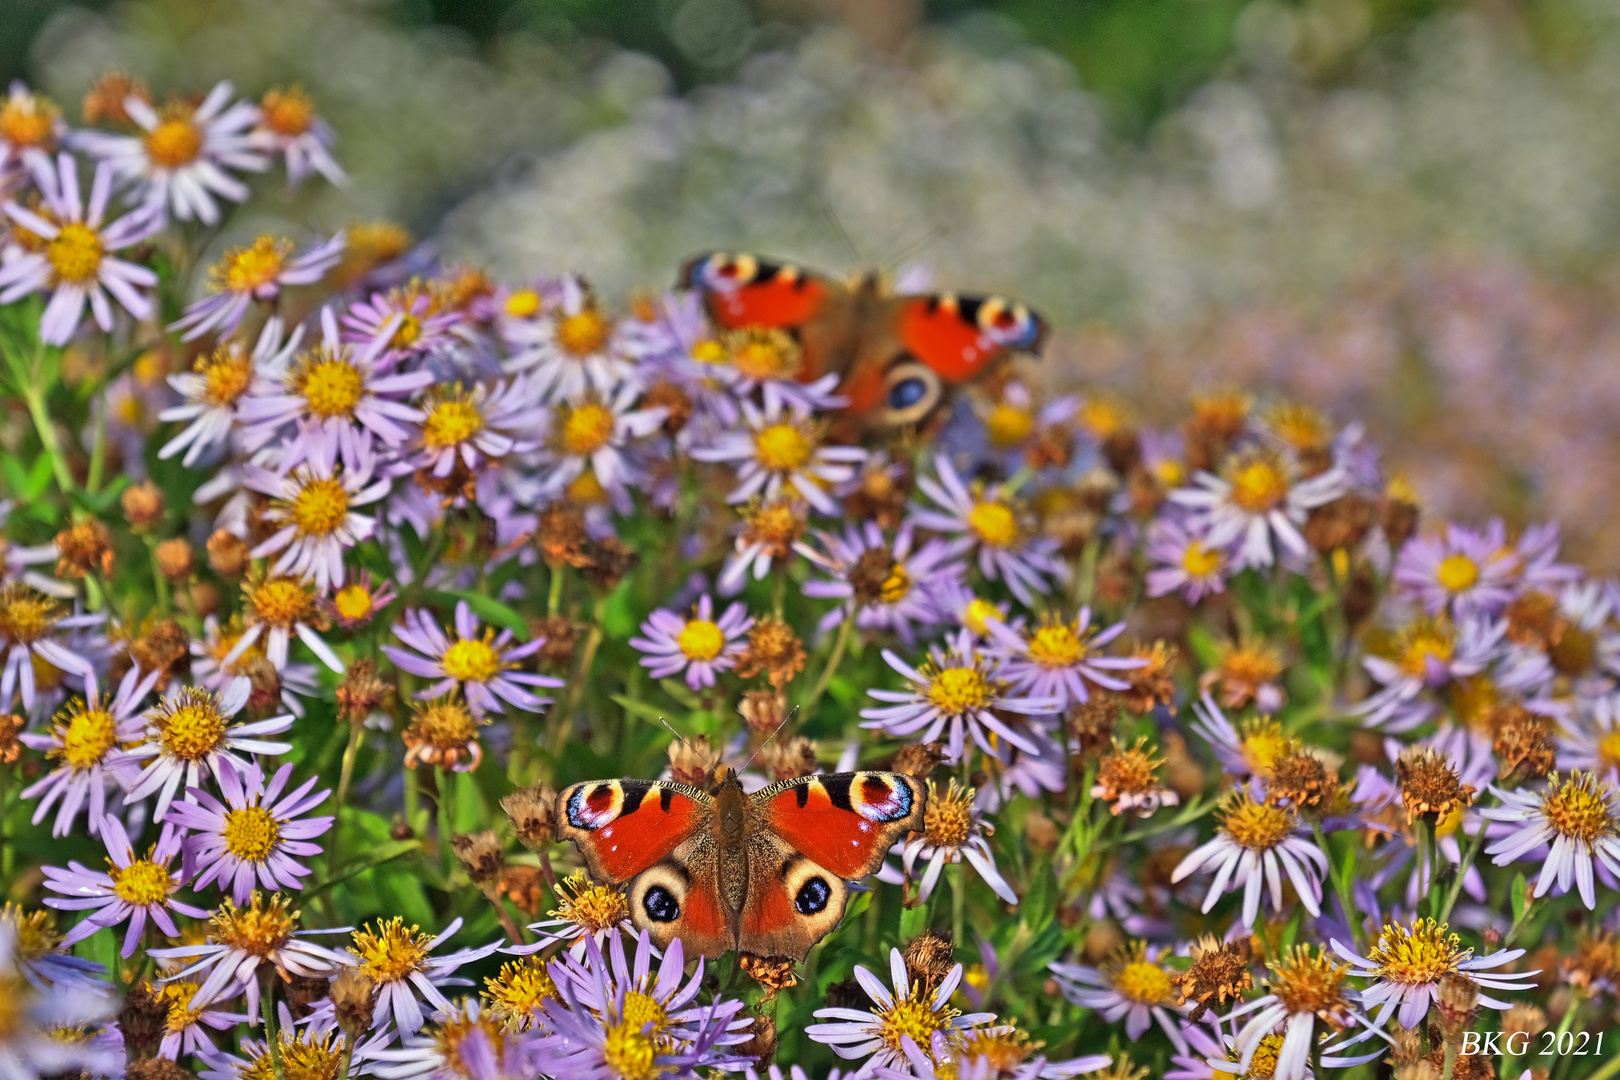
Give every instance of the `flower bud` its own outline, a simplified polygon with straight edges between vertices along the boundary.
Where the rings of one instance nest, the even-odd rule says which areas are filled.
[[[343,969],[330,982],[330,995],[338,1025],[347,1035],[358,1036],[370,1027],[374,1011],[376,992],[375,983],[368,977],[353,969]]]
[[[1441,977],[1434,1000],[1442,1036],[1447,1043],[1457,1043],[1461,1038],[1463,1032],[1470,1029],[1479,1010],[1479,993],[1477,985],[1467,977],[1452,973]]]
[[[210,567],[217,574],[223,577],[234,577],[241,574],[247,563],[247,546],[244,541],[224,528],[215,531],[209,538],[206,545]]]
[[[556,793],[542,782],[531,787],[517,791],[503,798],[501,804],[518,839],[528,849],[538,851],[549,847],[555,840]]]
[[[165,504],[162,492],[148,479],[139,484],[126,488],[121,497],[121,505],[127,522],[137,532],[146,531],[158,523],[163,515]]]
[[[160,572],[164,577],[173,582],[180,582],[190,577],[194,568],[193,551],[190,543],[183,536],[162,541],[155,546],[154,559]]]
[[[111,573],[114,558],[110,532],[100,521],[88,517],[60,531],[55,538],[59,558],[56,567],[56,576],[64,578],[83,578],[92,572],[105,576]]]
[[[452,837],[451,845],[455,855],[474,884],[482,888],[494,885],[498,880],[504,865],[504,854],[501,843],[492,830],[485,830],[475,833],[459,834]]]

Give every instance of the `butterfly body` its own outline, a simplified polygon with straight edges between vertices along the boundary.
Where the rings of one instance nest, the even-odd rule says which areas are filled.
[[[879,274],[865,273],[843,284],[789,264],[766,261],[751,255],[716,253],[693,258],[682,272],[682,284],[701,292],[711,317],[724,328],[765,327],[789,331],[803,350],[798,378],[808,383],[832,372],[841,376],[838,392],[849,400],[846,411],[870,428],[919,424],[933,414],[954,387],[973,379],[1013,352],[1038,350],[1046,335],[1046,323],[1023,305],[997,297],[970,297],[947,293],[927,295],[889,295]]]
[[[867,772],[803,777],[746,794],[732,772],[713,796],[697,788],[666,781],[614,780],[579,783],[563,791],[558,801],[558,835],[578,846],[593,877],[614,884],[628,883],[632,920],[662,946],[679,937],[687,951],[713,957],[735,949],[755,955],[799,959],[839,923],[849,891],[847,882],[875,871],[894,842],[923,827],[924,791],[913,779],[899,774]]]

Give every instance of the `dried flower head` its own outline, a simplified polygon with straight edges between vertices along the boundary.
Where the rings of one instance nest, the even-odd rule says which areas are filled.
[[[1329,766],[1322,752],[1299,748],[1278,758],[1273,766],[1270,787],[1273,795],[1288,802],[1298,810],[1310,809],[1320,810],[1331,805],[1338,793],[1340,784],[1337,769]]]
[[[1147,737],[1141,736],[1129,750],[1116,739],[1112,743],[1112,749],[1099,760],[1095,783],[1090,794],[1111,804],[1111,813],[1116,816],[1131,809],[1145,818],[1162,806],[1179,804],[1179,795],[1159,784],[1158,773],[1164,763],[1147,744]]]
[[[1097,756],[1112,744],[1122,708],[1122,700],[1118,695],[1104,691],[1093,691],[1089,701],[1073,705],[1065,715],[1065,724],[1073,749],[1083,757],[1088,759]]]
[[[546,850],[556,839],[556,792],[541,781],[528,788],[521,789],[503,798],[500,803],[518,839],[528,849],[538,851]]]
[[[748,645],[737,660],[736,671],[741,678],[751,678],[762,673],[766,674],[773,688],[781,690],[805,667],[806,652],[800,639],[789,624],[776,616],[768,615],[758,618],[748,633]]]
[[[333,1004],[335,1017],[341,1030],[353,1037],[369,1028],[374,1014],[376,993],[376,984],[366,975],[352,968],[345,967],[329,983],[329,994]]]
[[[474,833],[458,834],[451,838],[451,847],[457,859],[475,885],[487,889],[495,885],[504,867],[504,854],[503,845],[492,830],[485,830]]]
[[[590,549],[588,562],[582,568],[582,572],[589,583],[601,592],[611,592],[636,567],[640,557],[634,548],[614,536],[607,536],[595,542]]]
[[[1205,690],[1216,689],[1221,706],[1236,709],[1254,702],[1262,714],[1270,715],[1283,705],[1283,693],[1277,682],[1287,665],[1281,650],[1263,639],[1247,638],[1240,641],[1225,641],[1220,644],[1216,667],[1203,676],[1202,683]]]
[[[507,865],[501,872],[496,888],[498,894],[507,898],[522,912],[531,918],[538,917],[546,889],[545,877],[539,867],[526,865]]]
[[[795,737],[790,739],[776,739],[766,744],[759,750],[758,761],[773,781],[789,780],[814,774],[819,768],[814,741],[801,737]]]
[[[892,766],[893,770],[920,780],[927,780],[947,757],[945,745],[937,742],[907,744],[897,755]]]
[[[165,508],[165,501],[161,491],[150,479],[126,488],[119,499],[127,522],[137,532],[145,531],[160,522]]]
[[[1444,1039],[1455,1042],[1461,1037],[1461,1033],[1471,1028],[1480,1006],[1479,987],[1473,980],[1459,974],[1451,973],[1441,977],[1434,998],[1435,1014]]]
[[[1532,590],[1524,593],[1512,600],[1502,612],[1506,622],[1505,637],[1515,645],[1549,652],[1559,646],[1570,627],[1570,622],[1564,615],[1557,598],[1544,592]]]
[[[83,121],[90,126],[103,123],[120,127],[131,127],[133,123],[125,107],[126,100],[131,97],[150,104],[152,99],[149,89],[142,80],[125,71],[111,70],[100,75],[86,93],[82,103]]]
[[[582,630],[586,627],[567,616],[559,615],[530,620],[531,638],[544,638],[544,644],[536,656],[541,667],[556,671],[565,671],[571,668]]]
[[[1562,969],[1565,980],[1571,985],[1591,995],[1606,990],[1613,993],[1620,989],[1620,934],[1608,930],[1584,931],[1577,941],[1573,951],[1562,960]]]
[[[1521,704],[1513,703],[1497,709],[1492,713],[1493,742],[1492,749],[1498,763],[1498,779],[1505,780],[1511,779],[1520,783],[1546,776],[1556,764],[1556,747],[1554,741],[1554,725],[1549,718],[1531,712]]]
[[[220,528],[210,535],[206,547],[210,568],[222,577],[230,578],[240,575],[246,566],[248,559],[248,545],[228,529]]]
[[[788,701],[786,695],[777,689],[746,691],[738,707],[739,712],[751,731],[769,736],[781,727],[788,716]]]
[[[787,958],[769,958],[744,954],[738,959],[743,973],[761,985],[767,991],[762,1001],[770,1001],[781,991],[794,987],[798,981],[796,973],[797,962]]]
[[[475,769],[483,757],[478,735],[479,729],[489,723],[488,718],[473,713],[457,691],[433,700],[412,703],[412,720],[402,736],[408,750],[404,761],[408,768],[420,763],[435,765],[447,770],[464,771]]]
[[[182,582],[191,577],[194,569],[194,555],[190,542],[183,537],[175,537],[158,542],[153,549],[153,559],[160,573],[171,582]]]
[[[568,502],[559,501],[553,503],[541,512],[535,540],[545,561],[553,567],[566,566],[581,568],[590,563],[588,551],[592,543],[585,527],[584,510]]]
[[[1121,671],[1120,676],[1130,684],[1127,690],[1120,692],[1120,698],[1125,708],[1134,713],[1145,715],[1161,704],[1174,713],[1176,696],[1175,673],[1179,660],[1179,649],[1160,640],[1156,640],[1150,645],[1136,645],[1127,656],[1147,661],[1142,666]]]
[[[18,737],[28,722],[24,716],[17,714],[0,714],[0,764],[10,765],[16,761],[21,754],[21,743]]]
[[[1453,812],[1471,804],[1476,789],[1461,783],[1457,772],[1446,755],[1427,746],[1410,746],[1400,756],[1394,767],[1408,817],[1414,822],[1427,814],[1431,822],[1444,819]]]
[[[55,538],[58,556],[55,572],[58,577],[79,579],[93,573],[106,577],[112,571],[114,556],[110,531],[98,519],[84,518],[60,531]]]
[[[708,737],[700,734],[690,739],[676,739],[668,747],[671,775],[676,782],[696,787],[706,787],[711,783],[716,766],[721,762],[721,752],[713,747]]]
[[[1177,1006],[1185,1006],[1190,1001],[1195,1003],[1189,1017],[1196,1022],[1211,1008],[1210,1001],[1214,999],[1214,1009],[1224,1010],[1228,998],[1235,1002],[1253,987],[1250,939],[1244,936],[1225,943],[1207,935],[1192,945],[1193,962],[1187,971],[1170,975],[1177,992]]]
[[[130,987],[118,1011],[117,1022],[130,1058],[144,1058],[154,1055],[167,1029],[170,999],[149,982],[143,980]]]
[[[336,690],[339,721],[353,724],[362,723],[376,711],[394,692],[394,686],[378,677],[376,662],[368,657],[353,662],[348,668],[343,681]]]

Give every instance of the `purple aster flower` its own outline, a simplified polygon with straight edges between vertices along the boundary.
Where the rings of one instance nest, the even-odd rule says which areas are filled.
[[[296,188],[313,173],[319,173],[335,186],[346,186],[348,177],[332,155],[336,134],[330,124],[314,112],[313,102],[301,87],[295,86],[269,90],[261,97],[255,123],[249,134],[250,146],[261,153],[282,156],[286,167],[288,189]]]
[[[279,673],[288,670],[289,648],[295,635],[330,669],[341,674],[345,671],[344,663],[320,636],[319,630],[328,628],[320,612],[320,597],[312,582],[302,577],[274,573],[262,576],[251,572],[243,586],[245,631],[220,662],[222,668],[230,670],[248,649],[259,646]]]
[[[482,1007],[477,1000],[466,1000],[462,1006],[437,1015],[433,1024],[416,1034],[404,1037],[400,1048],[389,1048],[392,1037],[372,1036],[380,1044],[367,1055],[368,1073],[386,1080],[413,1080],[428,1077],[438,1080],[533,1080],[548,1073],[549,1060],[543,1042],[532,1034],[509,1027],[492,1010]]]
[[[286,469],[296,465],[307,455],[317,434],[346,448],[360,441],[378,440],[388,447],[399,447],[411,437],[423,414],[400,400],[436,381],[429,370],[381,375],[380,359],[396,326],[390,321],[366,345],[357,348],[343,342],[331,307],[321,309],[322,344],[297,355],[289,364],[282,352],[270,357],[258,368],[252,390],[237,405],[246,450],[252,451],[269,444],[294,423],[302,425],[301,436],[287,443],[288,454],[279,464]]]
[[[1522,590],[1555,591],[1579,579],[1582,575],[1579,567],[1558,561],[1561,543],[1559,526],[1554,521],[1527,526],[1513,548],[1515,584]]]
[[[1443,975],[1459,976],[1483,988],[1497,990],[1521,990],[1534,988],[1527,984],[1539,971],[1484,975],[1479,973],[1506,965],[1524,954],[1524,949],[1505,950],[1474,958],[1472,949],[1462,947],[1458,935],[1448,934],[1449,926],[1430,919],[1418,919],[1409,927],[1400,923],[1386,923],[1378,939],[1363,958],[1334,938],[1330,946],[1351,965],[1350,975],[1372,982],[1360,992],[1361,1003],[1374,1014],[1372,1027],[1381,1027],[1392,1014],[1403,1027],[1417,1028],[1427,1016]],[[1481,992],[1480,1005],[1506,1011],[1512,1004]]]
[[[1270,567],[1277,559],[1272,539],[1287,555],[1304,559],[1311,550],[1299,530],[1311,509],[1335,500],[1348,488],[1349,476],[1337,466],[1308,479],[1301,479],[1296,461],[1271,449],[1257,447],[1235,453],[1222,466],[1220,475],[1201,471],[1194,479],[1195,486],[1172,491],[1168,499],[1195,512],[1195,527],[1205,531],[1205,542],[1211,549],[1234,550],[1237,567]]]
[[[211,332],[225,337],[237,328],[253,302],[274,303],[283,288],[316,283],[340,260],[346,243],[346,235],[341,232],[297,255],[293,242],[266,234],[258,236],[250,246],[228,249],[209,270],[208,288],[210,295],[189,305],[179,320],[169,325],[170,331],[185,331],[181,340],[190,341]]]
[[[952,536],[947,550],[954,557],[976,552],[978,566],[987,580],[1002,580],[1023,605],[1032,606],[1051,581],[1067,580],[1068,570],[1057,557],[1058,541],[1035,534],[1032,520],[1024,508],[1013,501],[1013,492],[1006,483],[986,487],[976,484],[970,488],[943,454],[935,458],[937,477],[919,476],[918,487],[935,506],[916,506],[912,515],[917,524]]]
[[[713,619],[713,599],[706,593],[694,604],[692,617],[686,620],[664,607],[653,611],[641,627],[642,637],[631,638],[629,644],[647,655],[640,660],[654,678],[663,679],[684,671],[687,684],[693,691],[716,685],[716,673],[732,669],[746,646],[742,639],[755,622],[741,602],[733,602],[717,620]]]
[[[412,468],[423,470],[436,479],[448,481],[459,467],[474,474],[492,460],[536,450],[547,414],[525,377],[475,384],[469,392],[459,383],[435,384],[417,404],[423,414],[421,426],[408,452]]]
[[[1587,909],[1595,909],[1594,859],[1611,873],[1620,877],[1620,794],[1612,783],[1592,773],[1574,773],[1562,778],[1557,772],[1550,774],[1542,791],[1490,789],[1503,805],[1479,810],[1483,817],[1506,826],[1489,829],[1496,838],[1485,850],[1499,867],[1524,859],[1542,865],[1532,895],[1539,898],[1555,888],[1560,896],[1575,886]]]
[[[1188,604],[1196,604],[1207,596],[1224,592],[1226,577],[1234,570],[1226,551],[1209,545],[1203,529],[1195,528],[1182,515],[1167,515],[1155,520],[1149,530],[1146,555],[1151,567],[1145,581],[1148,596],[1157,597],[1179,591]]]
[[[354,508],[376,502],[388,495],[393,483],[388,477],[374,479],[376,456],[369,444],[360,443],[351,459],[339,464],[336,440],[313,440],[302,465],[280,473],[249,463],[246,467],[245,486],[272,497],[271,505],[263,512],[263,519],[279,528],[249,552],[257,560],[281,552],[270,572],[311,579],[322,593],[344,577],[343,552],[373,535],[376,525],[374,517],[356,512]]]
[[[1025,732],[1010,725],[999,713],[1013,713],[1038,716],[1057,712],[1061,702],[1054,698],[1008,696],[1009,686],[1001,673],[1002,660],[977,649],[971,630],[963,629],[942,649],[935,644],[919,669],[911,667],[889,649],[882,654],[886,662],[912,684],[908,691],[868,690],[870,696],[889,705],[861,710],[864,728],[882,730],[891,737],[928,742],[946,735],[948,761],[961,762],[968,735],[987,756],[999,757],[1006,752],[995,744],[997,739],[1032,754],[1040,754],[1041,746]]]
[[[252,693],[250,679],[236,678],[222,694],[193,687],[175,685],[164,700],[146,712],[145,740],[127,753],[134,762],[147,762],[124,797],[130,803],[157,793],[158,798],[153,820],[162,822],[179,788],[198,788],[205,770],[220,783],[222,766],[228,763],[245,772],[250,766],[243,753],[278,755],[292,749],[289,743],[268,741],[258,736],[285,733],[294,721],[288,714],[242,724],[230,723],[247,703]]]
[[[640,388],[633,382],[625,382],[607,396],[588,391],[577,397],[554,401],[551,408],[543,413],[544,428],[539,455],[543,488],[553,497],[562,494],[589,472],[597,488],[619,512],[628,514],[633,508],[628,490],[645,485],[645,475],[633,452],[633,440],[642,439],[659,430],[668,412],[663,407],[635,409]]]
[[[166,422],[190,421],[185,428],[159,450],[158,458],[166,460],[185,450],[183,465],[191,467],[212,448],[225,446],[237,420],[237,404],[250,389],[256,370],[286,367],[302,341],[303,327],[295,327],[290,337],[283,340],[283,322],[274,315],[267,320],[250,354],[243,340],[233,338],[198,356],[191,371],[168,376],[169,385],[186,399],[184,404],[163,409],[158,418]]]
[[[908,1062],[900,1047],[899,1036],[917,1030],[918,1016],[923,1015],[929,1027],[958,1036],[966,1035],[995,1019],[994,1013],[982,1012],[959,1014],[948,1005],[962,980],[963,965],[955,964],[931,995],[923,984],[911,982],[900,949],[893,948],[890,955],[890,969],[893,991],[863,965],[856,965],[853,975],[874,1006],[871,1011],[838,1007],[815,1010],[815,1017],[833,1022],[808,1025],[804,1032],[811,1040],[831,1046],[838,1056],[847,1060],[866,1059],[850,1077],[860,1080],[875,1075],[879,1068],[906,1069]]]
[[[4,652],[4,667],[0,671],[0,703],[11,703],[14,692],[19,693],[25,710],[34,709],[37,692],[35,669],[36,660],[88,682],[94,678],[94,666],[89,658],[64,644],[62,632],[96,626],[106,621],[104,614],[66,615],[61,601],[23,585],[0,586],[0,652]]]
[[[928,781],[929,822],[935,823],[922,834],[913,834],[896,846],[901,854],[898,869],[885,862],[878,877],[894,885],[918,879],[917,866],[919,859],[925,864],[915,902],[926,903],[937,883],[945,866],[966,861],[1002,900],[1015,906],[1019,901],[1018,895],[1000,873],[988,840],[996,832],[975,804],[975,789],[962,787],[952,778],[945,793],[938,792],[935,781]]]
[[[1234,1043],[1241,1071],[1246,1072],[1263,1045],[1274,1059],[1273,1080],[1303,1080],[1310,1075],[1310,1059],[1317,1054],[1323,1068],[1345,1068],[1373,1061],[1389,1052],[1380,1042],[1372,1053],[1348,1057],[1341,1051],[1383,1033],[1361,1012],[1361,997],[1354,989],[1343,986],[1344,971],[1320,945],[1313,957],[1306,946],[1296,946],[1272,964],[1266,994],[1233,1010],[1225,1020],[1253,1014],[1237,1035]],[[1281,1035],[1280,1045],[1268,1045]]]
[[[1142,667],[1149,661],[1142,657],[1108,657],[1098,655],[1099,650],[1119,636],[1126,629],[1123,621],[1093,633],[1090,625],[1091,609],[1083,608],[1071,623],[1047,615],[1036,628],[1010,627],[995,618],[985,621],[995,652],[1005,660],[1002,672],[1014,689],[1036,697],[1058,699],[1061,709],[1090,700],[1089,684],[1115,691],[1128,690],[1130,683],[1108,673]]]
[[[320,600],[323,610],[343,628],[352,631],[368,624],[378,614],[383,611],[398,597],[391,582],[385,579],[380,583],[375,582],[369,570],[349,568],[347,579],[341,583],[334,581],[332,597]]]
[[[1139,1040],[1156,1021],[1178,1052],[1187,1052],[1179,1018],[1188,1008],[1175,1005],[1176,996],[1169,972],[1162,961],[1170,954],[1169,949],[1137,941],[1128,941],[1115,950],[1099,968],[1079,964],[1053,963],[1049,965],[1064,996],[1073,1003],[1096,1011],[1108,1024],[1124,1020],[1126,1037],[1133,1042]]]
[[[848,525],[842,535],[817,531],[820,549],[800,541],[795,547],[830,577],[810,580],[803,587],[804,596],[842,601],[819,620],[818,629],[825,632],[853,616],[857,628],[892,632],[908,647],[915,642],[915,626],[931,627],[943,621],[930,591],[941,587],[946,578],[960,578],[964,567],[951,559],[943,542],[935,539],[916,546],[914,522],[903,523],[890,543],[877,523],[869,521],[861,525]]]
[[[206,918],[209,912],[173,899],[183,883],[181,875],[170,871],[169,865],[181,850],[183,833],[172,825],[164,825],[158,841],[144,858],[138,857],[121,821],[108,814],[102,821],[99,829],[107,851],[108,871],[93,871],[73,860],[66,869],[45,867],[46,888],[62,896],[45,898],[44,903],[54,909],[92,912],[65,935],[61,942],[66,948],[102,929],[128,923],[121,955],[129,958],[140,943],[149,918],[170,939],[181,936],[169,912],[175,911],[193,918]]]
[[[151,313],[151,298],[139,290],[157,285],[157,276],[152,270],[113,256],[147,238],[161,223],[145,213],[131,213],[109,223],[104,221],[114,173],[105,163],[97,168],[87,205],[81,198],[76,160],[64,152],[53,169],[47,160],[34,164],[34,180],[44,201],[37,212],[10,201],[2,207],[17,227],[38,238],[37,250],[23,250],[0,266],[0,304],[7,304],[35,291],[51,293],[40,322],[40,339],[44,344],[66,344],[78,330],[86,303],[100,329],[109,333],[115,328],[109,294],[137,321]]]
[[[479,633],[480,623],[465,600],[459,602],[455,612],[453,640],[422,609],[408,610],[394,629],[394,636],[408,648],[383,645],[383,651],[398,667],[415,675],[437,681],[417,693],[418,699],[441,697],[459,685],[474,713],[505,712],[503,701],[525,711],[538,712],[551,700],[531,694],[524,686],[556,688],[565,685],[560,679],[514,670],[518,662],[538,652],[545,642],[543,636],[514,646],[514,632],[506,628],[497,635],[492,626]]]
[[[742,503],[760,493],[770,500],[790,491],[826,515],[837,516],[839,507],[826,488],[851,479],[868,452],[856,446],[825,445],[825,429],[805,406],[770,397],[762,408],[747,400],[741,402],[745,430],[724,431],[711,445],[691,449],[691,457],[700,461],[730,464],[737,468],[737,486],[726,495],[727,503]]]
[[[256,120],[258,111],[251,102],[239,101],[226,107],[234,91],[230,83],[222,80],[196,107],[180,99],[158,109],[133,93],[124,100],[124,109],[142,132],[133,136],[83,131],[76,136],[78,145],[111,164],[121,178],[134,182],[136,198],[158,213],[166,207],[181,221],[197,220],[214,226],[221,218],[216,196],[239,204],[249,198],[249,187],[226,170],[263,171],[269,162],[253,150],[247,129]]]
[[[120,1074],[122,1053],[99,1039],[67,1039],[60,1037],[62,1029],[77,1030],[107,1018],[117,1009],[117,1000],[105,983],[93,984],[81,982],[44,987],[34,985],[17,970],[24,967],[16,923],[0,919],[0,999],[6,1003],[8,1024],[0,1037],[0,1074],[11,1080],[33,1080],[37,1077],[55,1076],[82,1070],[92,1075],[109,1076]]]
[[[255,877],[265,890],[297,891],[310,870],[294,858],[318,855],[323,849],[310,841],[330,830],[334,817],[304,817],[330,795],[330,788],[310,794],[319,777],[313,777],[283,796],[293,765],[282,765],[266,787],[263,770],[256,761],[243,773],[227,761],[221,765],[218,779],[224,802],[197,787],[187,789],[188,800],[171,805],[168,819],[193,832],[185,841],[185,862],[194,891],[217,881],[222,890],[229,886],[235,903],[246,904],[252,895]]]
[[[26,745],[60,764],[21,793],[23,798],[41,798],[31,821],[37,826],[59,801],[51,835],[58,837],[68,835],[78,814],[88,803],[90,834],[96,836],[106,809],[107,790],[115,784],[114,765],[122,757],[121,744],[137,740],[146,726],[140,707],[161,673],[155,671],[142,677],[138,665],[125,674],[111,700],[104,699],[92,682],[84,698],[73,700],[53,718],[49,733],[23,733],[18,737]]]
[[[727,349],[719,340],[705,312],[702,296],[694,292],[668,292],[657,302],[653,319],[628,321],[624,328],[625,351],[638,360],[637,379],[647,386],[660,379],[678,386],[692,403],[692,415],[680,434],[682,445],[707,445],[721,432],[736,426],[742,417]]]
[[[460,311],[443,308],[440,298],[416,278],[405,285],[351,304],[341,319],[345,340],[354,345],[365,345],[378,340],[385,341],[385,352],[379,357],[378,366],[386,369],[396,369],[412,358],[442,362],[451,361],[466,341],[459,331],[465,318]]]
[[[1513,577],[1518,564],[1507,544],[1503,523],[1497,519],[1480,532],[1447,522],[1438,533],[1412,538],[1402,549],[1392,574],[1397,589],[1433,614],[1447,613],[1458,620],[1499,614],[1514,595]]]
[[[778,563],[790,559],[807,523],[807,503],[790,495],[769,500],[753,498],[740,510],[740,520],[733,528],[735,535],[733,550],[728,554],[716,582],[716,590],[722,596],[733,596],[742,590],[751,570],[754,580],[763,580]]]
[[[1459,625],[1443,616],[1415,618],[1397,633],[1390,656],[1365,656],[1362,665],[1382,687],[1352,708],[1352,714],[1365,717],[1365,723],[1398,733],[1410,730],[1426,721],[1439,707],[1430,694],[1459,678],[1478,675],[1501,655],[1506,624],[1499,621],[1468,620]]]
[[[589,389],[606,398],[634,374],[623,330],[601,311],[596,299],[581,279],[570,275],[542,296],[543,308],[538,318],[509,319],[503,322],[503,334],[516,351],[503,365],[508,372],[531,372],[537,394],[547,402],[579,399]]]
[[[164,1030],[157,1056],[173,1061],[184,1055],[197,1054],[207,1058],[217,1049],[207,1030],[226,1031],[240,1024],[254,1024],[258,1019],[248,1014],[230,1012],[220,1008],[213,1002],[194,1006],[194,999],[201,987],[199,982],[187,979],[169,981],[163,984],[159,993],[168,1002]]]
[[[1050,1061],[1038,1051],[1040,1043],[1030,1042],[1028,1036],[1014,1025],[999,1025],[962,1034],[933,1031],[927,1052],[920,1047],[910,1034],[901,1034],[901,1045],[909,1070],[882,1066],[875,1071],[878,1080],[1065,1080],[1107,1068],[1113,1059],[1107,1054],[1086,1055],[1062,1061]]]
[[[1219,823],[1216,837],[1192,851],[1175,867],[1170,880],[1177,883],[1203,869],[1215,872],[1201,910],[1207,914],[1225,892],[1242,888],[1244,895],[1240,926],[1255,927],[1263,889],[1268,885],[1273,912],[1285,915],[1280,869],[1293,884],[1301,903],[1312,916],[1320,916],[1321,882],[1328,870],[1328,856],[1302,833],[1300,822],[1292,808],[1254,800],[1247,789],[1234,790],[1217,813]]]
[[[418,996],[439,1011],[449,1012],[452,1007],[440,987],[472,984],[468,980],[456,978],[453,973],[464,965],[497,951],[499,940],[477,948],[466,948],[441,956],[432,956],[433,951],[456,934],[464,920],[456,918],[438,935],[423,933],[414,925],[407,928],[398,916],[377,922],[375,932],[368,925],[354,931],[345,962],[373,981],[376,987],[376,1001],[372,1024],[379,1030],[391,1019],[402,1034],[413,1034],[423,1026],[424,1016]]]

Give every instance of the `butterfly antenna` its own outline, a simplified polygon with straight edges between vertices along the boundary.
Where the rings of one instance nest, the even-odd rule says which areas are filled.
[[[745,771],[755,758],[776,736],[785,725],[796,716],[799,711],[799,706],[794,706],[772,732],[760,745],[738,771]]]
[[[853,259],[853,265],[857,268],[862,267],[865,261],[857,247],[830,205],[823,203],[821,207],[824,215],[841,238],[848,249]]]
[[[946,235],[949,230],[944,226],[936,225],[931,228],[923,235],[902,249],[900,253],[884,266],[883,271],[885,275],[891,273],[915,255]]]
[[[675,738],[678,741],[690,747],[689,741],[671,726],[665,717],[660,716],[659,721]]]

